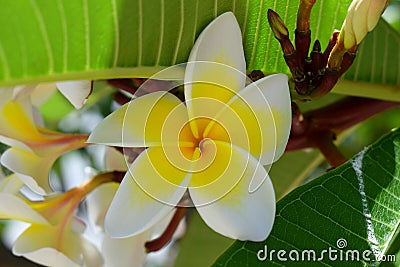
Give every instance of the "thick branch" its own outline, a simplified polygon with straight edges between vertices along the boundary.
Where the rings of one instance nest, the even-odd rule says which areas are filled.
[[[328,132],[321,133],[317,136],[314,137],[314,141],[313,143],[315,147],[319,149],[321,153],[322,153],[329,164],[334,168],[335,168],[346,162],[347,160],[339,150],[337,146],[333,143],[334,138],[335,140],[335,136],[332,132],[326,131]]]
[[[327,132],[331,132],[337,134],[377,114],[396,106],[400,106],[400,102],[385,101],[355,97],[347,97],[342,100],[328,106],[302,114],[297,107],[293,107],[293,115],[291,135],[290,136],[286,151],[291,151],[306,148],[316,147],[315,141],[315,137]]]

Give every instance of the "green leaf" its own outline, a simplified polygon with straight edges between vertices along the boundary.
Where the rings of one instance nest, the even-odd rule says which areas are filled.
[[[298,5],[298,0],[289,0],[284,3],[274,0],[214,0],[74,0],[20,0],[16,1],[0,0],[0,86],[75,79],[99,79],[129,77],[147,77],[166,67],[186,61],[196,37],[213,18],[227,11],[234,11],[243,33],[245,52],[248,70],[259,69],[267,73],[288,72],[278,41],[274,39],[267,21],[267,9],[274,9],[281,15],[293,36]],[[398,92],[399,80],[399,53],[400,35],[381,21],[376,31],[365,41],[357,58],[356,66],[344,80],[370,82],[384,85],[385,94],[395,85],[396,99],[400,100]],[[324,47],[334,29],[340,29],[351,0],[333,1],[321,0],[316,3],[311,16],[312,39],[319,39]],[[364,95],[364,90],[352,90],[345,84],[336,91],[347,94]],[[380,88],[373,89],[373,97],[381,97]]]
[[[284,153],[280,159],[272,165],[269,175],[272,181],[274,188],[276,198],[280,199],[289,192],[301,184],[319,164],[323,161],[323,157],[321,155],[317,150],[302,150]],[[288,169],[287,166],[292,166]]]
[[[304,266],[305,262],[309,266],[357,266],[374,265],[368,259],[362,257],[364,251],[371,251],[370,259],[384,255],[388,259],[392,244],[396,237],[400,221],[400,129],[388,134],[373,145],[367,147],[350,161],[342,166],[294,190],[278,202],[276,218],[272,232],[265,242],[236,242],[216,261],[215,266],[262,266],[268,263],[273,266]],[[314,250],[319,259],[323,250],[330,250],[336,250],[337,261],[333,261],[326,253],[319,262],[305,261],[290,261],[289,252],[295,258],[297,251],[301,257],[303,250]],[[285,250],[287,262],[278,260],[277,254],[278,250]],[[345,239],[347,243],[340,252],[337,247],[339,239]],[[268,253],[266,262],[258,260],[257,253],[263,258],[265,245]],[[358,251],[359,261],[349,258],[354,251]],[[276,250],[271,258],[271,250]]]
[[[267,20],[267,10],[272,7],[285,17],[289,29],[294,29],[298,1],[289,1],[282,6],[278,1],[262,0],[233,1],[229,0],[211,1],[192,0],[188,1],[180,0],[134,0],[130,1],[118,0],[72,0],[68,1],[24,0],[14,1],[0,0],[3,7],[0,11],[0,83],[6,85],[45,80],[146,76],[151,74],[162,68],[186,61],[194,41],[203,28],[218,15],[227,11],[234,12],[242,29],[248,69],[261,69],[267,72],[287,72],[278,43],[271,33]],[[340,27],[350,0],[344,0],[339,4],[330,4],[325,1],[317,4],[313,17],[316,30],[316,36],[326,42],[334,28]],[[331,16],[318,16],[322,9]]]

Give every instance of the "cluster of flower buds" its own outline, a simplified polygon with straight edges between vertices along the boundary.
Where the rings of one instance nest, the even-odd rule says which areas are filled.
[[[358,44],[361,42],[368,32],[374,29],[383,11],[388,4],[388,0],[354,0],[349,7],[347,15],[340,32],[333,33],[325,50],[322,53],[320,42],[316,40],[309,56],[309,50],[311,42],[310,19],[311,9],[317,0],[301,0],[297,16],[297,24],[295,32],[295,47],[289,39],[289,32],[283,21],[276,12],[268,9],[268,20],[275,37],[279,41],[284,54],[285,60],[292,74],[296,92],[306,100],[315,97],[319,97],[328,93],[334,86],[343,73],[351,66],[355,58]]]

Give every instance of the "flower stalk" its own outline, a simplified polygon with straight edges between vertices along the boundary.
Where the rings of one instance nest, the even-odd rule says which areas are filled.
[[[400,105],[400,102],[385,101],[356,97],[346,97],[344,99],[322,108],[311,111],[303,114],[295,103],[292,103],[292,124],[290,137],[286,151],[291,151],[308,148],[318,148],[332,166],[336,167],[343,163],[345,160],[333,142],[336,135],[349,128],[377,114],[385,111],[389,109]]]
[[[157,251],[161,249],[170,242],[183,217],[185,216],[186,212],[186,207],[177,207],[172,219],[171,220],[164,232],[157,238],[153,240],[149,241],[145,243],[146,252],[148,253]]]
[[[300,68],[304,67],[304,59],[308,57],[308,53],[311,41],[310,20],[310,16],[312,8],[316,0],[301,0],[299,6],[297,17],[297,27],[295,31],[295,37],[296,53],[300,64]]]
[[[105,183],[111,182],[115,182],[120,183],[125,174],[124,172],[116,171],[101,173],[86,181],[78,187],[72,189],[60,195],[53,196],[47,197],[44,201],[30,202],[31,206],[49,220],[61,218],[63,220],[72,216],[74,212],[81,202],[88,194],[101,185]],[[60,210],[67,205],[70,207],[65,210],[65,213],[60,213]]]

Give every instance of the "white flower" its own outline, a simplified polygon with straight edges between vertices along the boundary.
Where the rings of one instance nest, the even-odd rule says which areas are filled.
[[[123,180],[112,202],[105,219],[106,230],[112,237],[126,237],[143,233],[151,228],[174,209],[187,190],[202,219],[213,229],[219,233],[235,239],[259,241],[264,240],[271,231],[275,214],[275,197],[272,184],[263,165],[270,165],[281,156],[287,143],[291,122],[290,99],[287,77],[283,75],[271,75],[246,86],[245,62],[240,29],[233,14],[229,12],[218,17],[200,35],[191,52],[185,74],[185,104],[175,96],[165,92],[155,92],[136,98],[113,113],[97,126],[89,138],[89,142],[128,147],[148,147],[133,163]]]

